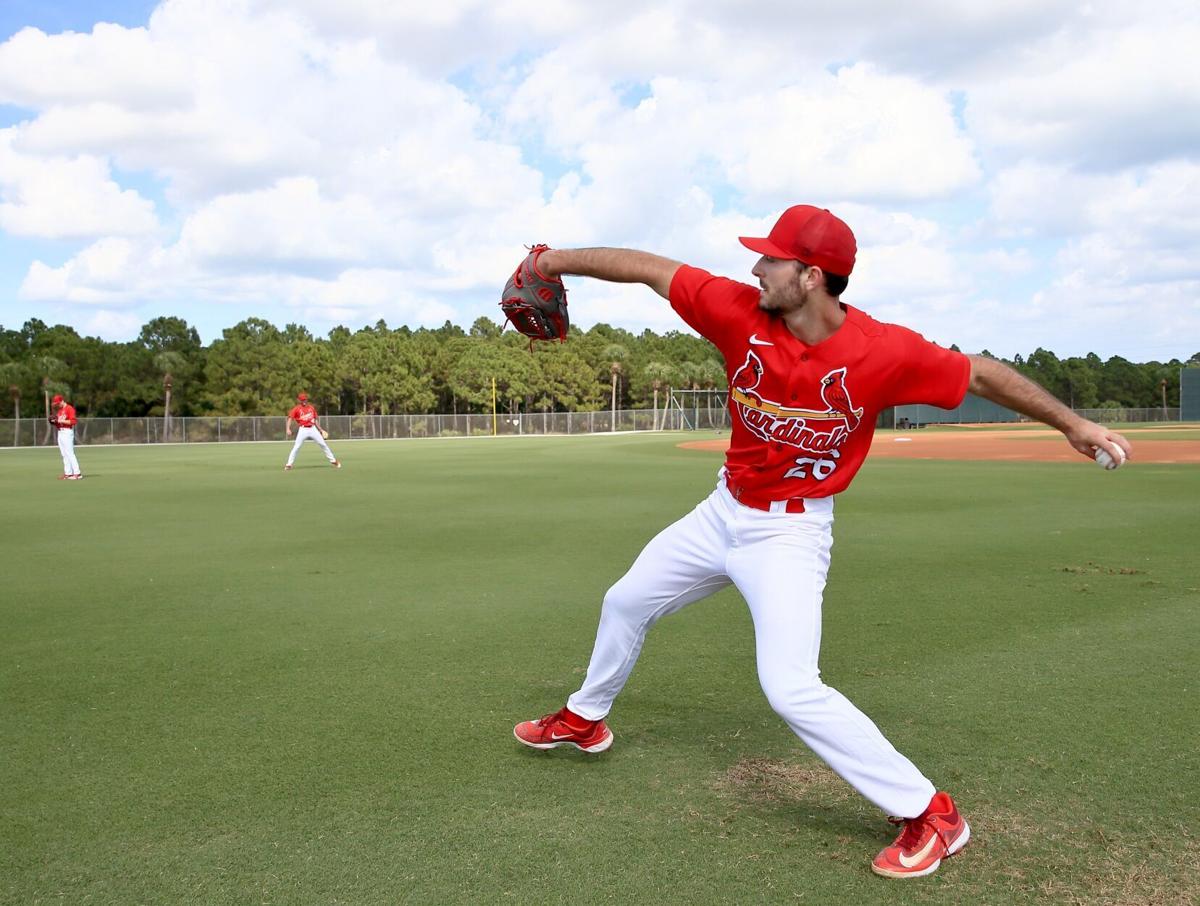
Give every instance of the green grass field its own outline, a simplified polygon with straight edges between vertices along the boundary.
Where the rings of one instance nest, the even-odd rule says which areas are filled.
[[[510,737],[513,723],[559,708],[586,668],[602,595],[651,536],[710,490],[720,454],[678,449],[679,435],[333,444],[346,469],[332,471],[310,444],[291,473],[281,472],[287,444],[79,449],[86,481],[59,482],[56,450],[0,452],[4,572],[0,585],[0,902],[17,904],[932,903],[1190,904],[1200,900],[1197,730],[1200,618],[1200,468],[1141,464],[1109,474],[1088,465],[871,461],[839,502],[821,660],[825,678],[871,715],[896,745],[957,799],[974,830],[973,844],[929,879],[893,883],[872,876],[867,863],[896,831],[809,753],[770,710],[756,684],[750,620],[738,595],[728,590],[658,624],[610,720],[617,744],[603,756],[525,750]]]

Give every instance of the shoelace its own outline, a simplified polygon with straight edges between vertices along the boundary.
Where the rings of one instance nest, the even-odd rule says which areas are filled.
[[[572,732],[577,732],[565,721],[565,707],[555,712],[550,713],[540,718],[537,722],[540,727],[547,729],[554,723],[560,723]]]
[[[898,825],[903,825],[904,829],[894,844],[902,850],[907,851],[914,850],[924,834],[924,829],[927,825],[937,836],[941,842],[944,850],[949,851],[949,843],[942,832],[935,823],[929,821],[922,816],[914,819],[907,819],[888,817],[889,822]]]
[[[539,724],[543,729],[549,729],[552,723],[556,723],[562,726],[571,733],[581,737],[586,735],[590,732],[590,727],[578,728],[572,725],[567,721],[566,716],[567,708],[563,708],[540,719]]]
[[[905,851],[911,850],[916,847],[923,835],[923,829],[926,822],[921,818],[907,819],[888,817],[889,822],[899,826],[903,826],[903,830],[894,845]]]

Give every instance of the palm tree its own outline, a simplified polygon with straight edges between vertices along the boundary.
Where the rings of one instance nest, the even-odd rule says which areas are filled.
[[[693,423],[690,427],[697,430],[699,414],[698,409],[699,396],[698,391],[704,378],[703,368],[700,364],[689,361],[684,361],[676,364],[676,371],[681,384],[677,389],[681,391],[681,406],[685,397],[687,401],[686,405],[693,410]]]
[[[611,363],[610,367],[611,379],[611,404],[612,430],[616,431],[616,413],[618,378],[622,370],[621,363],[628,355],[627,350],[619,344],[611,344],[604,350],[604,358]]]
[[[0,365],[0,382],[8,381],[8,389],[12,397],[14,406],[14,417],[13,446],[18,446],[20,427],[20,409],[21,391],[20,382],[24,376],[24,369],[20,363],[12,362]]]
[[[42,382],[44,400],[45,414],[47,422],[45,445],[51,445],[54,436],[53,431],[50,421],[50,388],[51,382],[49,377],[43,377]]]
[[[154,363],[158,371],[163,374],[164,401],[163,430],[163,436],[164,440],[169,437],[171,428],[170,413],[172,386],[174,378],[173,372],[178,372],[186,365],[186,361],[180,353],[172,351],[165,351],[157,354],[154,358]]]
[[[713,400],[715,388],[725,383],[726,377],[725,369],[715,359],[706,359],[701,363],[699,372],[703,386],[706,391],[706,405],[709,427],[714,427],[713,408]]]
[[[30,362],[30,370],[41,378],[47,422],[46,431],[46,445],[51,444],[53,439],[53,429],[49,423],[50,411],[50,396],[52,392],[67,395],[68,389],[63,379],[67,367],[65,363],[58,359],[51,356],[36,356]]]
[[[660,430],[658,410],[659,410],[659,390],[669,386],[674,373],[672,366],[658,361],[652,361],[645,366],[645,374],[650,379],[654,394],[653,411],[654,412],[652,425],[654,430]]]
[[[13,446],[18,446],[20,427],[20,407],[21,393],[19,385],[15,384],[10,384],[8,388],[13,400],[14,406],[14,421]]]
[[[615,361],[610,365],[611,377],[611,410],[613,422],[612,423],[613,431],[615,428],[618,378],[621,372],[621,366],[619,362]]]

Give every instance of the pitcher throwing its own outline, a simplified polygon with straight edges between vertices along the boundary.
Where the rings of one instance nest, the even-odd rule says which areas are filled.
[[[852,786],[904,828],[874,859],[872,869],[889,878],[929,875],[970,840],[970,830],[952,800],[889,742],[871,720],[840,693],[822,682],[818,668],[822,597],[829,566],[835,496],[848,486],[868,453],[878,413],[895,405],[921,403],[953,409],[969,391],[1057,427],[1076,450],[1089,458],[1102,451],[1122,463],[1132,450],[1124,437],[1079,417],[1035,384],[993,359],[949,351],[900,326],[884,323],[840,301],[855,263],[856,243],[850,228],[827,210],[801,205],[786,209],[766,238],[740,238],[743,245],[760,255],[752,270],[758,286],[735,282],[654,254],[624,249],[553,250],[538,245],[521,266],[505,295],[525,293],[534,301],[562,292],[561,275],[571,274],[624,283],[643,283],[667,299],[682,319],[714,344],[725,358],[733,427],[730,447],[713,492],[690,513],[657,535],[604,597],[597,636],[585,680],[560,711],[515,726],[517,740],[540,750],[569,744],[591,754],[606,751],[615,739],[605,720],[634,666],[650,626],[668,615],[733,583],[746,600],[754,623],[758,678],[771,706],[803,741]]]

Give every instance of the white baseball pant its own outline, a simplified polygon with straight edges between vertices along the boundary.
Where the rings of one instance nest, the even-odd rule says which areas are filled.
[[[288,467],[293,465],[297,454],[303,442],[307,440],[317,443],[324,453],[329,462],[335,462],[336,458],[316,427],[298,427],[296,439],[287,461]]]
[[[650,627],[659,619],[734,583],[748,604],[754,624],[759,681],[771,706],[806,744],[855,789],[889,815],[907,818],[921,814],[936,791],[932,783],[882,735],[874,723],[845,697],[821,681],[818,664],[821,633],[821,607],[832,547],[833,498],[805,500],[805,513],[765,512],[738,504],[726,488],[723,470],[717,489],[693,511],[652,538],[626,574],[605,595],[594,651],[583,686],[568,699],[568,708],[591,721],[604,718],[629,677]]]
[[[74,452],[74,432],[72,428],[59,428],[57,432],[57,442],[63,462],[64,475],[81,474],[80,466]]]

